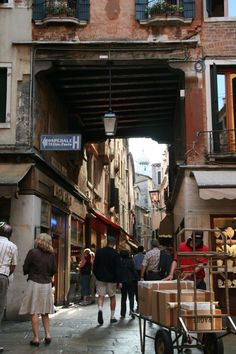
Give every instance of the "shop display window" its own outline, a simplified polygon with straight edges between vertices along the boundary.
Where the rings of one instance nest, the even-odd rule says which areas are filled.
[[[218,269],[221,273],[217,273],[216,284],[217,288],[225,288],[225,284],[226,280],[229,288],[236,288],[236,217],[213,217],[213,225],[214,229],[219,229],[221,232],[214,232],[213,246],[218,253],[226,252],[228,257],[225,259],[221,258],[217,260],[217,265]],[[227,262],[228,275],[226,279],[223,275],[225,271],[225,262]]]
[[[71,223],[71,242],[72,244],[83,245],[83,222],[77,218],[73,217],[72,216]]]
[[[41,208],[41,226],[48,228],[50,227],[50,204],[47,202],[43,200],[42,199]]]
[[[53,208],[51,212],[50,224],[51,232],[56,235],[60,236],[61,235],[65,235],[65,214],[61,213],[58,209],[54,208]]]

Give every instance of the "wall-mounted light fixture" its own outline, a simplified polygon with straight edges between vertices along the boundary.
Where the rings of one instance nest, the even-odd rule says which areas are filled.
[[[117,120],[116,116],[114,112],[112,112],[111,103],[111,68],[109,65],[109,110],[108,112],[104,114],[103,118],[105,133],[108,136],[114,136],[116,132],[117,124]]]
[[[159,211],[163,211],[167,208],[164,207],[162,208],[161,209],[159,205],[160,201],[160,191],[158,190],[151,190],[150,189],[149,194],[152,204],[153,209],[155,209]]]
[[[159,203],[159,191],[157,190],[150,190],[149,193],[151,201],[153,205],[153,206],[157,207]]]

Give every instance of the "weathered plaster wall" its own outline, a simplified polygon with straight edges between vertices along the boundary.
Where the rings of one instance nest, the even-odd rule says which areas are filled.
[[[140,25],[136,19],[135,6],[135,0],[90,0],[90,19],[87,26],[81,27],[72,25],[68,26],[63,25],[51,26],[33,26],[33,38],[39,40],[58,40],[93,41],[124,40],[153,40],[180,39],[184,39],[194,35],[197,24],[195,20],[192,25],[188,26],[159,27],[155,27]]]
[[[26,144],[29,139],[29,133],[28,129],[29,125],[28,118],[29,120],[29,103],[26,99],[26,91],[29,92],[29,77],[27,78],[30,72],[30,48],[25,45],[18,46],[13,43],[18,42],[31,40],[32,31],[31,28],[31,11],[22,4],[14,4],[12,8],[5,8],[2,5],[0,10],[1,38],[0,63],[2,64],[7,63],[12,65],[12,72],[10,94],[10,103],[11,107],[10,112],[10,128],[1,128],[0,140],[0,144],[9,146],[23,143],[22,136],[25,135]],[[20,122],[22,124],[21,131],[16,133],[16,123],[18,126]]]

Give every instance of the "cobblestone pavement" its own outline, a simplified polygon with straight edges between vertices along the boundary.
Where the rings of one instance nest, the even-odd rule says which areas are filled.
[[[97,323],[97,304],[82,307],[74,304],[68,308],[61,308],[53,315],[51,315],[51,325],[52,343],[47,347],[43,342],[43,330],[41,326],[41,342],[39,348],[34,348],[30,347],[29,342],[32,338],[32,333],[30,321],[18,322],[14,321],[4,321],[1,328],[0,337],[0,344],[5,348],[4,353],[26,354],[30,353],[73,354],[140,354],[140,343],[138,318],[132,319],[128,316],[124,319],[119,319],[120,299],[120,295],[117,296],[117,305],[116,316],[119,321],[115,324],[110,324],[109,298],[105,300],[104,311],[104,325],[100,327]],[[236,336],[232,335],[228,335],[224,339],[225,354],[236,354]],[[146,338],[145,354],[155,354],[154,341],[150,338]],[[147,326],[147,333],[154,336],[158,328],[155,324],[151,325],[148,321]],[[201,353],[201,351],[193,348],[191,354]]]

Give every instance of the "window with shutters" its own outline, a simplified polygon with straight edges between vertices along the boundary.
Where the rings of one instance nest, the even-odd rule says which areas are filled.
[[[178,23],[185,23],[189,21],[194,18],[195,14],[195,0],[165,0],[167,1],[159,0],[136,0],[136,19],[142,23],[150,21],[150,24],[170,25]],[[161,17],[165,17],[164,21]],[[155,18],[156,22],[153,21]]]
[[[216,17],[235,17],[236,15],[236,1],[234,0],[206,0],[206,17],[211,17],[209,18]]]
[[[52,22],[55,23],[65,23],[65,22],[78,24],[85,24],[89,21],[90,11],[90,0],[34,0],[33,5],[33,19],[36,24],[43,24]]]
[[[217,66],[215,64],[211,66],[211,80],[212,102],[212,125],[213,129],[212,134],[212,141],[214,145],[214,152],[231,152],[236,151],[235,146],[236,113],[236,67]]]
[[[10,100],[11,80],[12,70],[10,64],[1,64],[0,62],[0,128],[10,128]]]

